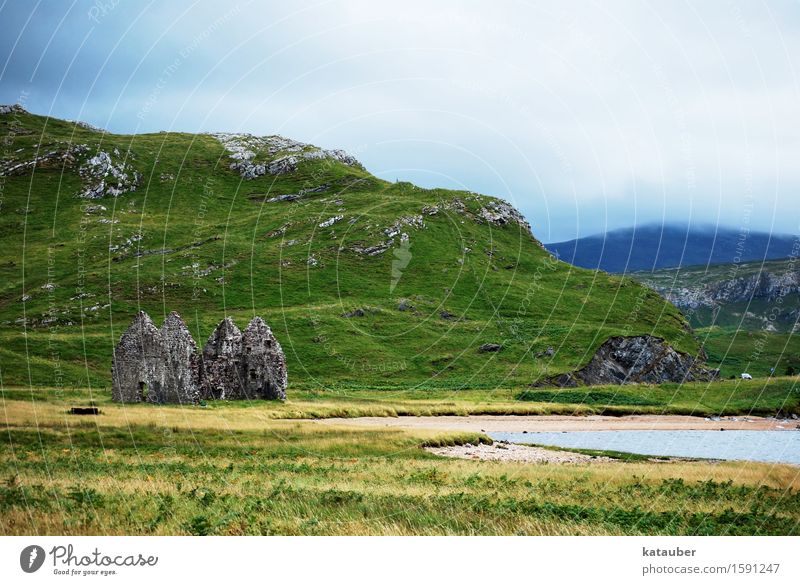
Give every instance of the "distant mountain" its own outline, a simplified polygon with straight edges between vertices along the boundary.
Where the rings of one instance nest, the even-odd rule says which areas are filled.
[[[745,232],[728,228],[712,228],[700,229],[677,225],[649,225],[616,230],[605,233],[564,242],[546,244],[545,247],[563,261],[585,268],[598,269],[613,273],[621,273],[700,265],[734,263],[786,258],[791,255],[798,239],[792,235],[757,232]]]
[[[800,316],[800,264],[794,259],[776,261],[698,266],[633,273],[629,276],[649,286],[679,308],[694,327],[716,326],[751,331],[797,333]]]

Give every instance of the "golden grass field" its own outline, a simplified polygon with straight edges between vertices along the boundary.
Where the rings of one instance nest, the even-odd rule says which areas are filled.
[[[487,441],[480,433],[372,428],[273,418],[275,413],[302,409],[302,404],[214,404],[206,408],[190,406],[118,405],[103,399],[99,417],[69,416],[66,406],[75,402],[75,394],[41,400],[27,398],[21,393],[4,392],[0,410],[4,426],[0,449],[0,534],[661,534],[800,534],[800,467],[748,463],[619,461],[576,465],[543,465],[446,459],[426,453],[422,446]]]

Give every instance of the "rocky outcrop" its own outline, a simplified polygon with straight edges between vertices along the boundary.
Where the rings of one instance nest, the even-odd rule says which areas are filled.
[[[547,385],[570,387],[581,385],[616,384],[631,384],[638,383],[655,384],[669,382],[709,381],[718,378],[719,371],[706,369],[700,359],[675,350],[662,339],[647,335],[631,337],[612,337],[603,343],[586,366],[577,371],[560,375],[547,381]]]
[[[109,196],[116,197],[136,190],[142,180],[141,176],[133,167],[130,160],[133,156],[129,153],[122,155],[116,147],[110,151],[98,150],[95,155],[89,156],[90,149],[88,145],[62,142],[48,144],[48,151],[36,144],[33,154],[29,149],[22,149],[0,162],[0,176],[24,175],[30,173],[35,169],[60,169],[77,166],[83,184],[77,195],[82,198],[93,199]]]
[[[392,238],[402,234],[406,228],[421,229],[425,228],[422,215],[413,215],[411,216],[406,216],[398,218],[392,225],[383,230],[384,234],[389,237]]]
[[[246,134],[217,133],[212,135],[223,145],[232,160],[230,168],[238,172],[242,178],[250,180],[264,175],[280,175],[294,172],[301,162],[315,160],[332,160],[354,167],[363,168],[359,161],[342,150],[327,150],[279,136],[257,136]]]
[[[31,158],[22,160],[13,157],[9,157],[0,162],[0,176],[4,176],[23,175],[31,172],[35,169],[50,168],[59,168],[70,167],[76,164],[77,157],[88,150],[87,145],[75,145],[61,144],[58,148],[37,154]]]
[[[202,395],[207,398],[220,399],[237,399],[246,398],[242,377],[242,364],[241,360],[242,348],[242,333],[230,317],[226,317],[217,327],[208,339],[202,353],[202,364],[201,379]]]
[[[631,275],[677,306],[695,327],[706,327],[710,325],[734,326],[748,330],[795,332],[799,330],[797,317],[800,312],[800,267],[795,256],[785,260],[690,267],[635,273]]]
[[[178,313],[173,311],[166,319],[160,331],[164,349],[165,368],[163,396],[161,402],[189,403],[199,402],[200,394],[198,381],[199,375],[199,358],[196,345],[186,325]]]
[[[366,256],[376,256],[382,254],[391,248],[391,247],[394,242],[395,241],[391,240],[387,242],[379,242],[378,244],[371,246],[365,246],[358,244],[353,245],[351,248],[353,252]]]
[[[2,104],[0,107],[0,115],[21,114],[26,113],[26,110],[21,106],[17,104]]]
[[[516,224],[524,228],[527,232],[531,231],[530,225],[518,210],[504,201],[499,200],[497,201],[488,203],[486,206],[482,207],[479,214],[481,218],[491,224],[500,226]]]
[[[422,208],[422,214],[426,216],[435,216],[441,212],[456,213],[471,217],[476,221],[483,222],[500,227],[511,225],[518,225],[526,232],[532,235],[530,225],[519,211],[506,201],[473,194],[462,199],[457,197],[447,201],[442,201],[434,205],[427,205]],[[476,211],[473,207],[472,201],[478,201],[480,206]]]
[[[295,193],[285,194],[267,198],[255,196],[251,197],[251,200],[258,201],[262,201],[266,203],[285,202],[289,202],[296,201],[311,194],[315,194],[324,192],[329,189],[329,184],[323,184],[316,187],[301,189]]]
[[[164,393],[165,375],[165,348],[161,334],[147,314],[140,310],[129,327],[122,335],[114,351],[112,365],[112,397],[114,401],[126,403],[143,402],[160,402]]]
[[[84,186],[79,193],[79,197],[90,199],[95,199],[107,196],[116,197],[126,193],[135,191],[141,181],[141,175],[132,168],[126,158],[122,158],[118,150],[114,149],[111,153],[104,151],[100,151],[95,155],[86,160],[79,168],[79,173],[84,182]]]
[[[329,218],[318,224],[318,228],[325,228],[330,227],[342,220],[345,217],[342,215],[338,215]]]
[[[481,345],[480,345],[478,349],[479,353],[487,353],[498,352],[502,350],[503,346],[497,343],[486,343]]]
[[[281,347],[268,325],[259,317],[255,317],[246,328],[242,337],[242,365],[243,373],[242,378],[244,394],[248,398],[277,399],[282,400],[286,399],[287,376],[285,357]]]

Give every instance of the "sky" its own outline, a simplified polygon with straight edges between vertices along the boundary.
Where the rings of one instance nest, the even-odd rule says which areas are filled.
[[[793,1],[706,0],[694,2],[585,2],[380,0],[179,2],[10,0],[0,3],[0,103],[21,103],[33,113],[86,121],[121,134],[165,130],[276,133],[328,148],[342,148],[357,156],[372,173],[389,180],[407,180],[423,186],[466,189],[507,199],[523,212],[541,241],[554,242],[634,225],[673,222],[800,234],[800,3]]]

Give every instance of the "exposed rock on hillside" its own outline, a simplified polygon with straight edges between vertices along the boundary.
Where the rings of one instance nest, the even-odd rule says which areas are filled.
[[[626,384],[639,383],[656,384],[666,382],[683,382],[703,380],[712,380],[718,377],[719,371],[704,368],[701,361],[694,357],[677,351],[661,339],[650,336],[638,336],[634,337],[611,337],[599,348],[589,363],[578,371],[561,375],[552,379],[547,383],[565,387],[572,387],[582,384],[590,385],[603,384]]]
[[[478,351],[482,353],[493,352],[499,352],[502,348],[502,344],[492,343],[486,343],[479,346]]]
[[[501,226],[515,223],[523,227],[529,232],[531,231],[530,225],[518,210],[509,204],[503,201],[492,202],[481,208],[480,217],[490,223]]]
[[[27,112],[23,107],[17,104],[13,104],[9,105],[5,104],[0,106],[0,115],[5,115],[17,113],[20,114]]]
[[[327,219],[317,225],[320,228],[325,228],[330,227],[341,220],[345,217],[342,215],[338,215]]]
[[[397,310],[400,311],[413,311],[415,308],[408,299],[401,299],[398,304],[397,306]]]
[[[72,123],[77,126],[86,130],[89,130],[93,132],[104,133],[107,131],[100,127],[94,125],[87,122],[75,120],[68,120],[66,121]]]
[[[391,238],[400,235],[404,228],[424,229],[424,224],[422,215],[415,215],[413,216],[406,216],[398,218],[393,224],[385,229],[382,233]]]
[[[366,256],[376,256],[382,254],[393,247],[399,241],[401,246],[409,245],[410,239],[410,235],[403,229],[414,230],[425,229],[423,215],[411,215],[397,218],[392,224],[382,230],[382,234],[390,239],[386,240],[381,240],[370,245],[362,243],[356,243],[349,247],[355,253]]]
[[[631,274],[635,277],[681,309],[690,319],[695,326],[707,326],[713,324],[766,331],[797,331],[800,314],[800,265],[795,258],[776,261],[689,267]]]
[[[356,253],[367,256],[376,256],[385,252],[390,249],[394,241],[392,240],[386,242],[379,242],[378,244],[371,246],[365,246],[358,244],[353,245],[351,248]]]
[[[487,202],[485,197],[477,195],[472,195],[465,198],[466,201],[481,201],[481,206],[474,214],[460,197],[456,197],[448,201],[441,201],[435,205],[424,206],[421,213],[425,216],[435,216],[442,212],[451,212],[471,217],[480,222],[486,222],[494,225],[501,226],[512,224],[517,224],[530,234],[531,227],[522,214],[510,204],[502,200],[493,200]]]
[[[800,272],[778,274],[766,272],[759,273],[691,287],[670,288],[666,287],[655,287],[656,291],[680,308],[695,309],[701,307],[713,308],[726,303],[744,302],[754,299],[761,299],[771,302],[782,296],[800,292]]]
[[[246,134],[217,133],[212,135],[219,140],[228,152],[232,161],[230,168],[238,172],[245,179],[252,179],[266,174],[279,175],[294,172],[302,161],[326,159],[337,161],[350,166],[363,168],[359,161],[342,150],[325,150],[314,146],[275,135],[262,137]]]
[[[89,199],[96,199],[107,196],[117,197],[122,194],[135,191],[141,180],[141,175],[132,168],[129,162],[122,157],[116,149],[111,154],[105,151],[100,151],[95,155],[85,161],[79,168],[79,173],[84,182],[84,186],[78,196]]]
[[[88,150],[87,145],[73,145],[63,144],[56,148],[43,153],[34,155],[33,158],[20,160],[16,158],[6,158],[0,162],[0,176],[7,176],[20,175],[31,172],[35,168],[53,168],[65,166],[69,167],[75,164],[78,156]]]
[[[310,194],[320,193],[326,191],[329,187],[328,183],[318,186],[299,190],[297,193],[293,193],[276,196],[270,198],[252,197],[250,198],[257,201],[263,201],[267,203],[284,202],[289,202],[298,200]]]

